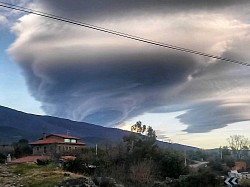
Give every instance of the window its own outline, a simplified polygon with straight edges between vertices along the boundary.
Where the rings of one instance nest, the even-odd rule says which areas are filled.
[[[71,147],[69,147],[69,150],[71,150]]]
[[[70,139],[64,139],[64,142],[70,142]]]
[[[59,151],[61,151],[61,146],[58,146]]]
[[[39,147],[37,147],[37,151],[39,151]]]
[[[71,143],[76,143],[76,139],[71,139]]]
[[[45,145],[44,148],[44,153],[47,153],[47,149]]]

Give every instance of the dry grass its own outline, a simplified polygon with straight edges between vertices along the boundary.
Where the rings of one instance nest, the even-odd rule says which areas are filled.
[[[250,179],[240,179],[239,182],[239,184],[246,187],[250,187]]]
[[[14,164],[16,165],[12,165],[6,166],[6,170],[7,170],[14,175],[14,176],[5,178],[5,180],[0,180],[0,186],[3,186],[8,183],[17,183],[21,184],[26,187],[53,187],[58,184],[62,182],[64,180],[68,178],[76,178],[83,177],[80,175],[74,174],[69,172],[70,176],[65,178],[64,174],[65,172],[59,168],[55,167],[54,165],[50,164],[46,166],[38,166],[35,164]]]

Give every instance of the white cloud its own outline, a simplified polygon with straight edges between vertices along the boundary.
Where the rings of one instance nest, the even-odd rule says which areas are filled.
[[[7,21],[6,17],[0,15],[0,28],[3,27],[7,27],[8,25],[8,19]]]
[[[17,19],[24,15],[24,12],[8,8],[4,7],[0,7],[0,26],[4,27],[5,28],[10,28],[16,23]],[[12,0],[5,2],[8,3],[12,5],[19,6],[27,8],[29,8],[31,1],[32,0]]]

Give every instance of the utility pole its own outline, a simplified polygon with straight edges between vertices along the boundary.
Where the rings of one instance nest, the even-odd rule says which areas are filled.
[[[219,151],[220,149],[220,155],[221,161],[223,159],[223,155],[222,150],[223,152],[222,147],[220,147]]]
[[[67,135],[68,136],[70,132],[71,131],[67,129],[66,133]]]
[[[184,152],[184,159],[185,157],[184,164],[186,168],[187,165],[187,158],[186,149]]]
[[[97,157],[98,154],[98,150],[97,143],[95,147],[96,155]]]

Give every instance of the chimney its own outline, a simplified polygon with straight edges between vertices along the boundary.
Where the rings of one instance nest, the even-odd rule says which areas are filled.
[[[46,133],[43,133],[43,139],[46,139]]]

